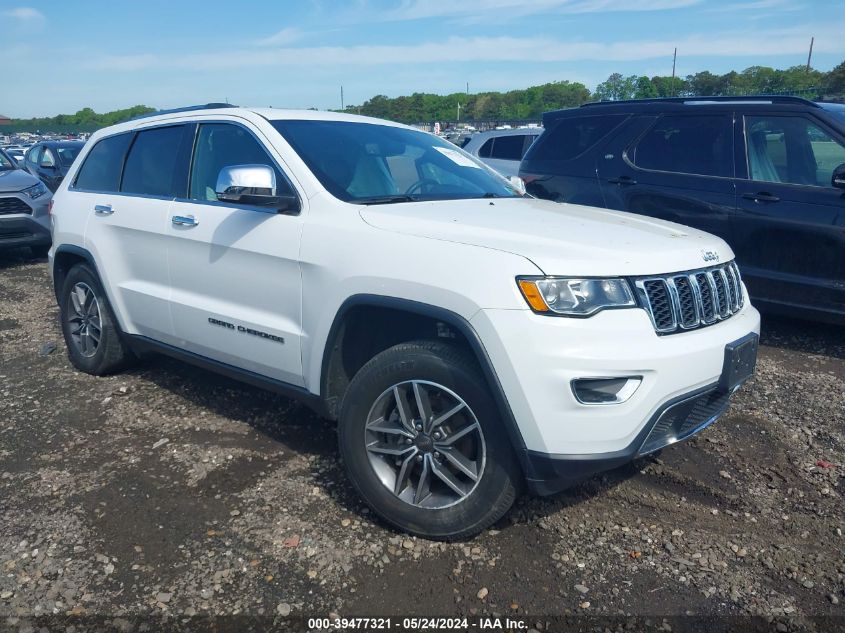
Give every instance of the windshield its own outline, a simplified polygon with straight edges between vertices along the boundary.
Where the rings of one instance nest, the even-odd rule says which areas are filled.
[[[0,170],[11,170],[16,169],[16,166],[12,160],[6,155],[5,151],[0,151]]]
[[[409,129],[375,124],[341,121],[301,120],[277,120],[272,123],[331,194],[344,201],[363,204],[374,204],[426,200],[496,197],[520,197],[519,192],[504,179],[450,143],[427,133]]]
[[[81,146],[59,146],[55,148],[58,154],[60,163],[66,166],[70,166],[81,150]]]

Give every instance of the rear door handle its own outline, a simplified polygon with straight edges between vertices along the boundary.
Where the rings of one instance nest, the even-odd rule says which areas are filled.
[[[114,213],[113,207],[109,204],[98,204],[94,206],[94,212],[98,215],[110,215]]]
[[[780,198],[771,194],[767,192],[759,192],[757,193],[743,193],[742,196],[744,199],[748,199],[757,202],[776,202],[780,200]]]
[[[632,179],[628,176],[619,176],[621,177],[607,179],[610,184],[616,184],[622,186],[633,185],[637,184],[637,181]]]
[[[173,225],[193,227],[191,226],[197,226],[199,223],[197,219],[192,215],[188,215],[184,216],[176,215],[177,216],[172,216],[171,220]]]

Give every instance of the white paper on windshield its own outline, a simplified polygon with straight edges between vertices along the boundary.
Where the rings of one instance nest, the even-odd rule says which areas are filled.
[[[434,149],[438,151],[458,165],[460,166],[471,167],[481,169],[480,165],[458,151],[450,148],[435,146]]]

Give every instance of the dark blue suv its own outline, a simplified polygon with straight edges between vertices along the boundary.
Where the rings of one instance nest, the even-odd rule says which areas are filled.
[[[709,97],[592,103],[576,108],[546,113],[543,119],[545,130],[523,159],[520,172],[529,193],[543,199],[617,209],[672,221],[709,231],[725,239],[732,247],[755,305],[769,311],[836,323],[845,323],[845,104],[817,103],[794,97]]]

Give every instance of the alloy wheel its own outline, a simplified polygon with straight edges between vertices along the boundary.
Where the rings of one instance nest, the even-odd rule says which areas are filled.
[[[369,412],[364,435],[369,463],[382,484],[397,497],[408,504],[427,509],[439,509],[455,505],[466,499],[475,489],[482,478],[486,459],[486,446],[483,432],[474,413],[463,399],[444,386],[428,381],[414,380],[395,384],[380,395]]]
[[[102,334],[101,314],[99,304],[93,290],[86,284],[82,282],[77,282],[70,291],[68,309],[66,318],[69,326],[70,337],[79,353],[89,358],[95,355],[99,346]]]

